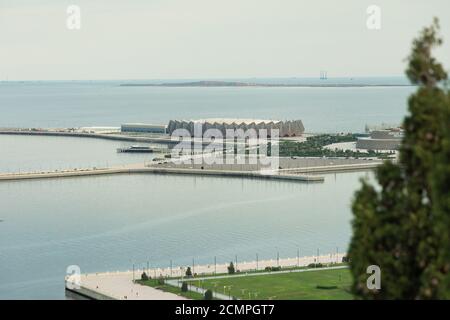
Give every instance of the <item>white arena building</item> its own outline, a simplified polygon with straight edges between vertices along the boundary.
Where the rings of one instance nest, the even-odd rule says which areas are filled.
[[[286,137],[299,136],[304,133],[305,129],[301,120],[292,120],[288,121],[274,120],[237,119],[236,119],[213,118],[209,119],[189,120],[170,120],[170,121],[167,127],[167,131],[170,135],[177,129],[187,129],[192,136],[194,136],[194,126],[200,124],[201,124],[203,133],[208,129],[219,129],[225,137],[226,133],[226,129],[244,129],[242,130],[254,129],[257,131],[260,129],[267,129],[267,134],[270,136],[271,129],[279,129],[279,137]]]

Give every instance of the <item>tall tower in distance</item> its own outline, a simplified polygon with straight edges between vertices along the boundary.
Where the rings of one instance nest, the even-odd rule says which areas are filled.
[[[327,75],[327,71],[322,71],[321,69],[320,74],[320,79],[323,80],[324,80],[328,79]]]

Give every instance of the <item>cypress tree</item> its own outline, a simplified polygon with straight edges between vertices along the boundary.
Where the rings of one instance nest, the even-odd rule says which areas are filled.
[[[349,249],[350,266],[354,281],[351,289],[357,298],[368,299],[450,299],[450,109],[450,96],[447,84],[447,74],[442,66],[432,55],[432,49],[442,44],[442,40],[439,35],[439,22],[435,18],[432,25],[423,29],[417,39],[413,40],[412,51],[407,59],[408,65],[406,73],[411,82],[417,86],[417,90],[408,100],[409,112],[403,123],[404,135],[397,163],[386,162],[377,169],[375,175],[377,185],[373,185],[366,180],[362,180],[362,186],[356,193],[352,204],[353,218],[352,222],[353,234]],[[381,290],[369,290],[366,285],[367,277],[366,268],[370,265],[378,265],[381,270]]]

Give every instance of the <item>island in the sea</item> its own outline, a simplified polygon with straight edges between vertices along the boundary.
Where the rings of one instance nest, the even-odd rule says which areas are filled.
[[[331,82],[315,83],[256,83],[250,82],[228,81],[204,80],[200,81],[181,82],[151,83],[124,83],[119,86],[137,86],[160,87],[382,87],[380,86],[399,87],[410,86],[410,84],[397,84],[389,83],[391,84],[377,83],[362,83],[358,82],[352,83],[335,83]]]

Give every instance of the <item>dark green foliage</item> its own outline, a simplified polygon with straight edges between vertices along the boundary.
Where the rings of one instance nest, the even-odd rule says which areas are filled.
[[[338,287],[336,286],[329,286],[317,285],[316,287],[317,289],[326,290],[331,290],[338,289]]]
[[[192,277],[192,272],[190,267],[188,267],[185,273],[186,277]]]
[[[330,144],[345,142],[352,142],[357,140],[357,135],[353,134],[339,135],[324,134],[306,138],[308,140],[304,142],[282,141],[280,144],[279,152],[281,156],[315,157],[356,157],[354,158],[363,157],[377,157],[382,158],[387,156],[388,154],[376,152],[372,150],[365,152],[346,150],[331,150],[323,147]]]
[[[226,268],[228,268],[228,273],[230,274],[234,274],[235,272],[235,268],[233,262],[230,262],[230,265]]]
[[[281,271],[281,266],[276,266],[278,267],[272,266],[267,266],[266,268],[265,266],[265,271],[271,272],[273,271],[277,272],[275,271]]]
[[[436,86],[441,80],[447,80],[447,74],[444,70],[443,66],[431,56],[431,51],[433,48],[442,44],[442,39],[438,36],[437,31],[439,31],[439,24],[437,18],[435,18],[431,27],[425,28],[422,32],[419,38],[415,39],[413,42],[413,47],[411,55],[408,57],[409,67],[406,72],[408,77],[412,83],[431,88]]]
[[[141,275],[141,280],[145,280],[144,281],[149,279],[149,278],[145,272],[144,271]]]
[[[213,300],[213,293],[209,288],[207,291],[206,289],[204,296],[205,300]]]
[[[188,284],[186,282],[182,282],[181,289],[182,292],[187,292],[188,290]]]
[[[406,72],[411,82],[418,85],[418,91],[409,98],[409,114],[404,121],[405,136],[402,144],[398,163],[385,162],[375,173],[380,189],[363,180],[361,189],[356,192],[352,207],[354,215],[353,224],[353,235],[349,250],[350,267],[354,278],[353,293],[358,297],[365,299],[423,299],[450,298],[450,153],[450,96],[448,90],[442,83],[448,78],[442,66],[431,55],[431,49],[441,44],[442,40],[438,36],[439,25],[436,19],[432,26],[424,29],[418,38],[414,40],[412,52],[408,59],[409,66]],[[368,276],[365,269],[370,265],[378,265],[381,269],[381,290],[367,290],[366,283]]]

